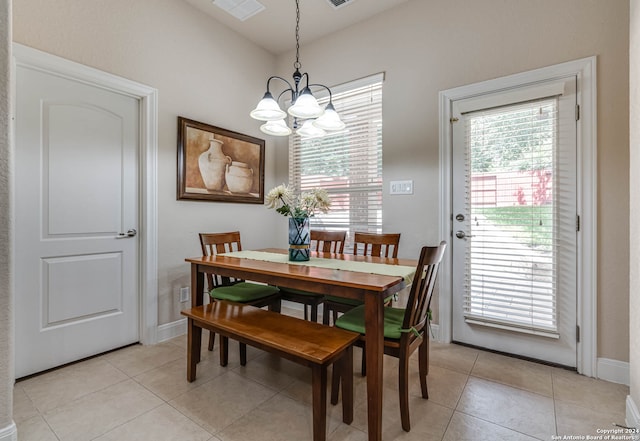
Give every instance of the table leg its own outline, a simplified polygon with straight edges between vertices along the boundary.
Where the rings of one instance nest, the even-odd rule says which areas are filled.
[[[192,308],[203,305],[204,279],[204,273],[198,271],[198,265],[192,262],[191,267],[191,304]],[[201,358],[201,351],[199,345],[197,349],[192,355],[196,363],[200,362]],[[200,327],[193,331],[199,333],[197,338],[200,343],[201,339],[202,330]],[[194,380],[195,378],[195,366],[194,368]]]
[[[369,441],[382,441],[383,373],[384,340],[383,331],[384,314],[383,305],[383,298],[375,293],[365,296],[365,325],[367,380],[368,427],[368,437]]]
[[[204,273],[198,271],[198,264],[192,262],[191,267],[191,306],[195,307],[203,305],[204,279]]]

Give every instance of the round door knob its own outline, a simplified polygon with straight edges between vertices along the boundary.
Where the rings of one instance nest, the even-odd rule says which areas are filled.
[[[464,231],[460,230],[457,230],[455,234],[457,238],[462,239],[466,237],[466,235]]]

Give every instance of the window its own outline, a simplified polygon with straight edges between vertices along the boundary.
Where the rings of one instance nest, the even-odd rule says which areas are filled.
[[[456,212],[467,214],[456,221],[457,235],[453,246],[455,255],[463,258],[454,269],[465,285],[456,287],[463,297],[461,306],[465,322],[476,328],[480,325],[574,342],[576,283],[576,126],[576,77],[568,77],[458,101],[453,106],[460,114],[460,123],[454,129],[454,148],[458,166],[454,186],[458,189],[453,203],[460,207]],[[575,350],[566,350],[568,356],[575,357]]]
[[[571,242],[572,231],[563,239],[560,222],[572,223],[571,213],[564,215],[559,210],[565,182],[556,182],[559,175],[568,180],[558,152],[558,98],[553,97],[525,103],[499,107],[472,113],[465,116],[468,149],[466,185],[469,189],[472,239],[466,254],[466,285],[464,309],[467,320],[504,324],[557,335],[556,300],[559,247]]]
[[[289,181],[295,192],[303,192],[315,187],[320,187],[327,190],[332,199],[332,205],[329,213],[314,216],[311,220],[311,228],[335,231],[347,231],[347,240],[346,249],[351,247],[351,240],[354,231],[382,232],[382,95],[383,73],[372,76],[333,88],[332,102],[346,125],[345,130],[320,138],[304,139],[297,135],[291,136],[289,154]],[[317,99],[322,106],[328,102],[328,96]]]

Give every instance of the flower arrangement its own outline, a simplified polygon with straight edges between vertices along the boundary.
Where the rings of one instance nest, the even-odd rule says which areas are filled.
[[[269,191],[266,197],[266,207],[271,209],[275,208],[277,212],[286,217],[299,218],[307,218],[313,216],[318,212],[327,213],[331,204],[330,198],[326,190],[319,188],[315,188],[307,192],[303,192],[296,197],[293,192],[286,184],[282,184]]]

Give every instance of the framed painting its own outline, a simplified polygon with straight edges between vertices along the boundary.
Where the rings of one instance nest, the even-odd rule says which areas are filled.
[[[264,204],[264,160],[265,141],[260,139],[178,116],[178,141],[177,200],[193,200]]]

